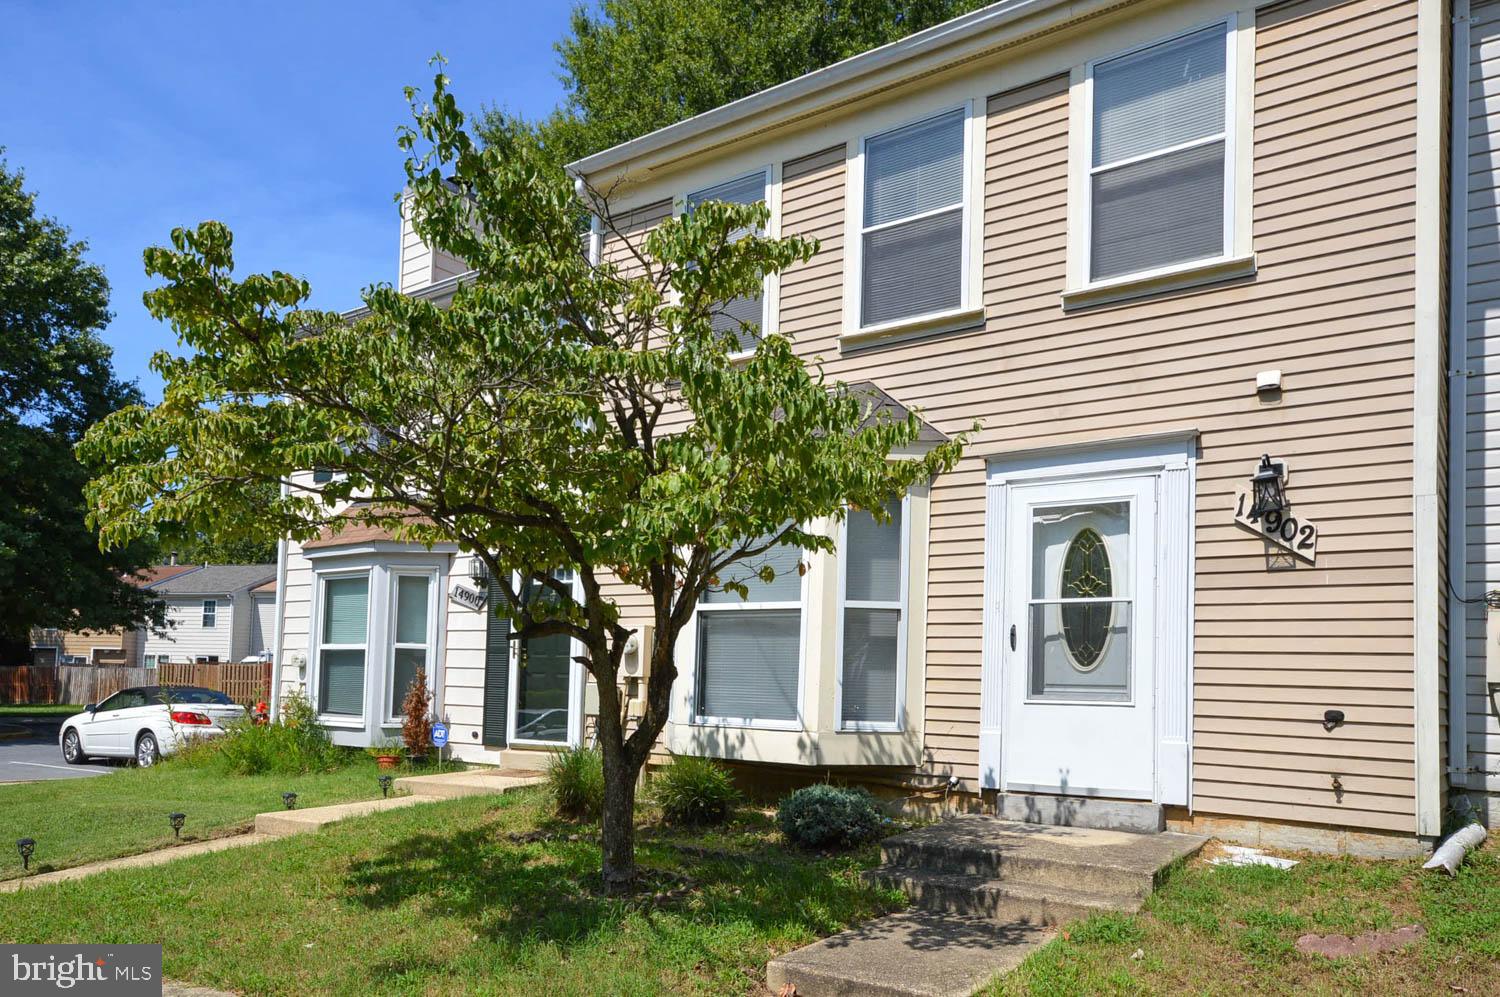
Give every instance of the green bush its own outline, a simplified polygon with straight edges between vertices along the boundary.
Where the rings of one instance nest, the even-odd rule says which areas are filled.
[[[552,755],[548,763],[547,774],[548,782],[558,813],[570,817],[597,817],[602,811],[604,791],[602,753],[597,749],[579,747],[557,752]]]
[[[800,789],[785,797],[778,806],[777,821],[782,833],[790,843],[805,848],[850,848],[874,839],[879,835],[887,822],[877,809],[872,796],[866,790],[819,784]]]
[[[233,775],[290,774],[330,771],[348,763],[353,757],[352,751],[333,745],[327,733],[316,721],[316,712],[305,697],[293,693],[283,702],[281,721],[258,726],[247,719],[230,725],[226,734],[217,738],[191,743],[172,757],[175,764],[198,768],[212,768]]]
[[[741,798],[727,769],[713,760],[699,757],[674,755],[670,764],[654,775],[651,786],[653,798],[662,811],[664,819],[669,823],[693,826],[710,826],[726,822]]]

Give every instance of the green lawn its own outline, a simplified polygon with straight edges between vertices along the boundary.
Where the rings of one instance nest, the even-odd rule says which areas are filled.
[[[304,775],[229,776],[210,768],[191,768],[169,763],[148,769],[126,768],[95,777],[0,786],[0,880],[22,875],[13,846],[15,839],[29,836],[37,841],[31,869],[41,872],[173,845],[173,835],[166,815],[176,810],[187,814],[182,841],[219,836],[247,826],[258,812],[281,809],[283,791],[297,791],[299,808],[379,796],[375,762],[359,756],[347,767],[333,772]]]
[[[1500,994],[1500,848],[1492,843],[1472,855],[1455,879],[1419,869],[1419,861],[1383,862],[1308,857],[1288,872],[1264,867],[1215,867],[1198,860],[1177,872],[1148,903],[1142,916],[1098,915],[1070,927],[1066,936],[1034,954],[1016,973],[996,982],[994,995],[1153,994],[1401,994]],[[1295,940],[1304,933],[1353,935],[1419,923],[1427,929],[1426,941],[1402,951],[1334,961],[1296,951]]]
[[[762,986],[765,962],[776,954],[880,913],[900,898],[861,886],[856,873],[875,862],[875,848],[841,858],[806,858],[784,848],[767,817],[751,812],[737,828],[712,836],[643,836],[638,853],[658,893],[623,901],[601,898],[595,891],[600,854],[590,826],[561,825],[561,840],[516,841],[508,837],[548,825],[540,791],[426,804],[343,822],[317,834],[191,858],[164,868],[120,871],[0,897],[0,942],[163,942],[168,977],[255,993],[427,993],[582,994],[748,993]]]
[[[64,718],[82,712],[83,706],[74,704],[42,705],[10,705],[0,704],[0,720],[17,717],[51,717]]]

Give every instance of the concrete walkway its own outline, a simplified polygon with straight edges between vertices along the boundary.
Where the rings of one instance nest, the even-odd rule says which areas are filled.
[[[113,869],[149,867],[200,854],[265,843],[285,836],[314,832],[340,820],[414,805],[470,796],[501,794],[542,782],[545,777],[531,771],[504,769],[480,769],[396,779],[395,796],[305,809],[273,811],[256,815],[253,832],[206,840],[0,882],[0,892],[13,892],[26,888],[79,879]]]
[[[272,840],[268,835],[251,833],[229,836],[165,848],[115,859],[82,865],[0,882],[0,892],[15,892],[21,889],[80,879],[106,870],[156,866],[187,857],[257,844]]]
[[[1099,911],[1138,911],[1167,868],[1198,851],[1207,839],[1195,836],[1028,823],[981,815],[966,815],[897,835],[882,842],[883,866],[863,874],[866,881],[903,890],[917,909],[875,920],[772,960],[767,967],[767,985],[774,993],[790,983],[801,997],[864,995],[924,997],[966,997],[1019,964],[1030,953],[1050,941],[1060,927]]]

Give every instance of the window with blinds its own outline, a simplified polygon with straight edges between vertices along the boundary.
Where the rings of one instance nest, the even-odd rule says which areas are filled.
[[[395,623],[392,635],[392,681],[388,706],[390,717],[401,715],[403,701],[414,682],[418,668],[427,672],[429,682],[431,667],[430,628],[432,576],[425,574],[396,574],[395,579]]]
[[[860,326],[867,327],[959,308],[963,305],[964,173],[965,110],[955,110],[866,139],[864,149],[861,247]]]
[[[720,303],[713,318],[712,325],[716,333],[734,343],[736,353],[751,353],[758,343],[764,316],[764,292],[760,294],[744,296]],[[756,173],[689,194],[686,199],[686,209],[689,213],[698,205],[708,201],[716,201],[741,204],[752,204],[765,200],[767,177],[765,171]],[[749,234],[747,229],[739,235]]]
[[[1228,231],[1226,192],[1229,188],[1227,138],[1231,113],[1227,80],[1229,26],[1221,24],[1097,64],[1092,71],[1089,280],[1096,281],[1227,255]]]
[[[367,643],[369,580],[367,575],[323,578],[321,582],[321,621],[318,650],[318,696],[320,713],[328,715],[358,717],[363,715],[363,698]]]
[[[868,510],[850,510],[846,520],[841,560],[844,574],[841,631],[840,725],[845,728],[891,728],[899,725],[900,691],[902,658],[901,635],[904,610],[903,562],[904,504],[898,500],[887,504],[888,521],[880,524]]]
[[[725,573],[748,588],[748,599],[715,585],[700,598],[697,617],[697,672],[695,710],[697,718],[741,722],[795,723],[798,719],[801,633],[801,548],[781,544],[760,556],[734,565]],[[764,565],[774,572],[774,580],[767,582],[757,576]]]

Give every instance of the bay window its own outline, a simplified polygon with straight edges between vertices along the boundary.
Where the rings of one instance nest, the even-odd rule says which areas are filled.
[[[426,573],[395,573],[393,577],[395,606],[393,615],[394,625],[391,631],[392,676],[388,708],[390,717],[401,717],[404,699],[414,682],[419,668],[425,672],[430,683],[432,676],[432,599],[433,577]]]
[[[364,680],[367,655],[369,576],[365,573],[357,575],[324,576],[321,580],[321,617],[317,646],[318,703],[320,714],[344,717],[361,717],[364,712]]]
[[[801,548],[780,544],[757,557],[730,566],[725,572],[748,589],[748,599],[717,585],[705,592],[697,606],[695,719],[776,726],[796,726],[800,720],[800,697],[802,629],[802,601]],[[774,570],[774,580],[767,582],[757,576],[762,565]]]
[[[843,729],[897,729],[901,722],[905,658],[904,649],[906,591],[905,570],[906,560],[905,502],[897,499],[886,505],[887,522],[878,522],[872,512],[851,508],[845,521],[839,551],[841,570],[839,616],[839,726]]]
[[[1094,64],[1089,74],[1088,239],[1087,270],[1090,283],[1157,271],[1229,255],[1232,239],[1232,157],[1229,138],[1234,120],[1231,79],[1233,32],[1229,23],[1222,23]]]

